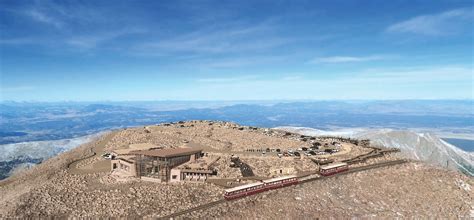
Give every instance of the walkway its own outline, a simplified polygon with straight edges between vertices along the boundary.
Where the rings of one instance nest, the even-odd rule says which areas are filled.
[[[104,139],[100,141],[92,148],[91,149],[91,153],[89,156],[79,159],[76,160],[72,162],[68,165],[69,172],[73,174],[85,174],[101,172],[106,172],[110,171],[110,160],[104,160],[100,158],[101,156],[104,152],[105,145],[117,134],[117,131],[112,131],[114,132],[109,133]],[[88,159],[92,159],[90,158],[96,158],[100,159],[92,164],[79,168],[76,166],[81,162]]]

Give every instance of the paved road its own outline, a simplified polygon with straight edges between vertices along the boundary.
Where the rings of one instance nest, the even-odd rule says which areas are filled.
[[[68,165],[69,172],[73,174],[84,174],[100,172],[105,172],[110,171],[110,160],[100,160],[92,164],[92,167],[88,165],[88,166],[80,168],[77,168],[77,164],[84,160],[95,157],[100,157],[104,152],[105,145],[116,135],[117,131],[112,131],[114,132],[109,133],[105,138],[97,143],[91,150],[91,152],[89,156],[76,160],[72,162]]]

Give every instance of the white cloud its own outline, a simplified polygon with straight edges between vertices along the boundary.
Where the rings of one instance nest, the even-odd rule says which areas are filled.
[[[193,96],[203,100],[210,99],[234,100],[249,99],[361,99],[434,99],[470,98],[472,89],[472,68],[463,66],[430,66],[424,67],[389,68],[365,70],[335,74],[331,77],[324,77],[322,73],[306,73],[304,77],[291,79],[284,77],[277,78],[259,77],[246,79],[242,77],[202,80],[216,83],[202,84],[197,84],[193,90],[184,96]]]
[[[125,30],[120,30],[110,31],[106,33],[96,33],[85,36],[77,36],[73,38],[67,40],[66,43],[72,46],[84,49],[89,49],[94,48],[100,44],[106,41],[112,40],[112,39],[127,35],[134,34],[138,34],[145,33],[146,31],[142,29],[123,29]]]
[[[230,83],[243,82],[255,80],[259,78],[257,75],[243,75],[245,76],[234,77],[230,77],[224,78],[226,77],[220,78],[201,78],[196,80],[197,82],[202,83]]]
[[[372,61],[388,59],[391,56],[381,55],[372,55],[370,56],[340,56],[322,57],[316,58],[311,61],[311,63],[337,63],[356,62],[361,62]]]
[[[289,39],[273,36],[271,37],[273,26],[265,22],[253,26],[249,25],[245,26],[237,26],[230,24],[217,27],[207,28],[166,39],[158,41],[145,43],[135,48],[140,51],[159,51],[162,53],[187,52],[204,53],[220,53],[263,50],[276,47],[288,43]]]
[[[63,22],[38,10],[34,9],[24,12],[34,20],[38,22],[44,23],[50,25],[51,25],[57,28],[61,28],[63,26]]]
[[[462,9],[457,9],[443,12],[438,14],[426,15],[422,15],[403,21],[399,22],[388,27],[386,31],[390,32],[411,33],[427,35],[444,35],[455,32],[459,31],[459,25],[466,23],[472,23],[473,15],[472,9],[468,8],[460,8]]]

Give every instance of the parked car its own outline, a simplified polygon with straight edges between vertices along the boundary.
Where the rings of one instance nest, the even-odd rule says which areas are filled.
[[[109,160],[113,159],[113,155],[109,153],[104,153],[102,156],[103,158]]]
[[[298,152],[294,152],[294,155],[299,157],[300,155],[300,153]]]

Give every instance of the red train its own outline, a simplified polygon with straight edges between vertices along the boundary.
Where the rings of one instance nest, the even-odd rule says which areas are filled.
[[[262,182],[252,183],[228,189],[225,190],[224,198],[227,200],[230,200],[258,193],[265,191],[288,186],[298,184],[298,179],[296,175],[292,175],[290,176],[286,176],[273,178],[261,181]]]
[[[259,193],[265,191],[284,187],[298,184],[298,179],[296,175],[292,175],[290,176],[286,176],[273,178],[254,183],[247,184],[228,189],[225,190],[224,198],[227,200],[230,200],[250,195]],[[350,168],[347,163],[334,163],[325,166],[321,166],[319,170],[320,175],[325,176],[329,176],[338,173],[346,171]]]
[[[319,173],[323,176],[327,176],[346,171],[350,168],[349,167],[347,163],[335,163],[324,166],[321,166],[319,170]]]

